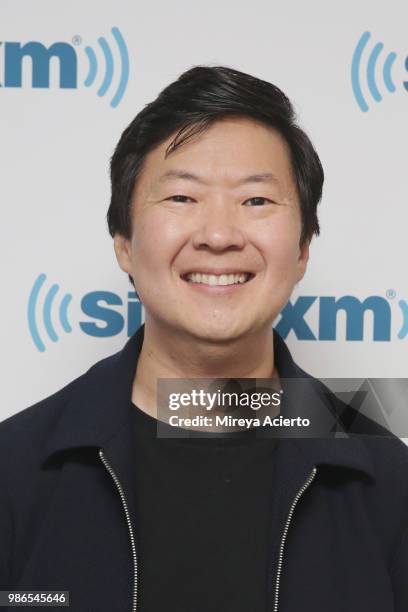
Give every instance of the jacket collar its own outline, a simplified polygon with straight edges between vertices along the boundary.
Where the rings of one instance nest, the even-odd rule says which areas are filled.
[[[86,372],[71,383],[66,390],[70,392],[60,418],[56,424],[55,429],[45,449],[44,458],[48,458],[53,452],[87,446],[100,448],[124,425],[129,417],[131,408],[130,404],[133,379],[138,358],[142,347],[144,335],[144,323],[128,340],[120,351],[96,363]]]
[[[67,393],[66,403],[44,450],[43,459],[47,459],[56,452],[82,447],[90,447],[103,448],[118,434],[126,429],[130,431],[132,385],[137,363],[144,341],[144,323],[128,340],[120,351],[98,362],[82,375],[60,392]],[[364,472],[369,476],[374,477],[374,469],[370,454],[361,437],[351,436],[347,433],[341,423],[341,410],[347,406],[338,400],[333,401],[334,396],[322,383],[305,372],[295,363],[289,350],[284,341],[274,329],[274,355],[276,367],[282,379],[301,378],[310,381],[306,388],[307,399],[304,395],[300,398],[310,406],[322,406],[332,413],[337,421],[336,434],[329,438],[289,438],[285,440],[289,445],[289,450],[295,446],[307,465],[311,467],[321,464],[350,468]]]
[[[293,409],[293,416],[298,416],[298,405],[307,406],[308,415],[314,416],[317,421],[322,421],[321,431],[325,434],[320,437],[310,438],[291,438],[308,461],[311,467],[319,465],[329,465],[354,469],[363,472],[374,480],[375,472],[372,458],[362,436],[353,433],[350,427],[347,431],[342,420],[346,414],[350,417],[351,412],[356,412],[342,401],[320,381],[301,369],[295,362],[286,344],[279,334],[274,329],[274,352],[275,364],[282,380],[290,383],[290,379],[296,379],[294,389],[289,385],[287,391],[289,398],[288,413]],[[331,435],[328,435],[329,427],[332,427]]]

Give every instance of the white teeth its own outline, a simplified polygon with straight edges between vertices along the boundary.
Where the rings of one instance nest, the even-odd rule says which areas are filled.
[[[249,277],[249,273],[239,274],[225,274],[217,275],[209,274],[193,273],[189,273],[186,277],[188,281],[199,283],[207,284],[212,286],[216,285],[220,285],[241,284],[246,282]]]

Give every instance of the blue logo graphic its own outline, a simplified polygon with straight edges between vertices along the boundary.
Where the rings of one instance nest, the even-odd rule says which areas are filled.
[[[365,332],[365,311],[371,311],[373,323],[372,337],[373,341],[391,341],[391,329],[392,309],[388,300],[380,296],[370,296],[362,301],[354,296],[349,295],[338,298],[327,296],[300,296],[293,305],[290,300],[281,313],[281,318],[276,326],[277,330],[284,339],[292,330],[299,340],[317,340],[324,341],[337,339],[337,317],[339,311],[344,311],[346,318],[345,340],[350,341],[363,341]],[[318,326],[317,334],[313,332],[304,317],[317,299],[319,307]],[[403,300],[399,300],[398,304],[401,310],[403,322],[397,337],[403,340],[408,334],[408,304]]]
[[[46,274],[40,274],[36,280],[31,291],[28,303],[28,323],[30,332],[34,343],[40,352],[45,351],[45,346],[40,336],[37,323],[37,307],[40,291],[46,279]],[[43,320],[45,329],[48,336],[53,342],[60,340],[52,322],[51,311],[56,295],[59,289],[59,284],[53,284],[49,289],[45,297],[43,308]],[[65,332],[70,333],[72,329],[67,316],[67,310],[72,298],[71,294],[65,294],[60,303],[58,313],[58,317],[62,327]]]
[[[403,314],[403,324],[398,334],[398,338],[401,339],[405,338],[408,334],[408,305],[404,300],[400,300],[399,305]]]
[[[8,88],[13,87],[22,88],[23,59],[28,56],[31,60],[32,88],[50,88],[50,62],[52,57],[56,57],[59,61],[59,88],[64,89],[78,89],[78,55],[75,46],[65,42],[56,42],[48,47],[39,42],[33,41],[23,44],[16,42],[4,42],[4,82],[3,87]],[[103,57],[103,64],[102,69],[98,64],[97,56],[92,46],[85,46],[84,51],[84,59],[87,63],[88,70],[87,75],[83,84],[87,87],[93,86],[99,72],[101,76],[101,82],[96,92],[99,97],[105,96],[111,87],[114,75],[118,75],[118,81],[110,101],[110,106],[115,109],[122,99],[126,90],[129,76],[129,58],[127,48],[121,32],[116,26],[110,29],[119,54],[119,64],[115,66],[114,57],[111,46],[103,36],[98,38],[99,49]],[[80,44],[80,37],[75,37],[76,45]]]
[[[29,295],[27,314],[29,331],[34,344],[40,352],[44,352],[46,348],[44,340],[41,336],[39,324],[40,320],[44,329],[43,336],[56,343],[59,339],[55,324],[60,324],[64,332],[69,333],[73,330],[68,318],[68,307],[72,300],[72,295],[68,293],[64,294],[61,300],[57,303],[58,284],[53,284],[48,290],[42,289],[46,280],[46,276],[43,272],[36,279]],[[95,337],[110,337],[121,333],[125,326],[125,317],[114,308],[124,306],[122,299],[115,293],[108,291],[94,291],[84,295],[80,304],[82,313],[94,321],[79,321],[79,328],[88,335]],[[142,305],[136,297],[136,292],[129,292],[127,307],[127,330],[128,336],[132,335],[142,323]],[[44,296],[39,304],[42,292]],[[96,323],[103,323],[102,327]]]
[[[395,291],[386,292],[390,299],[375,295],[362,300],[350,294],[339,298],[331,296],[299,296],[293,304],[290,300],[280,313],[281,317],[275,328],[284,339],[293,331],[298,340],[326,341],[338,339],[338,314],[341,310],[345,315],[345,341],[358,341],[369,340],[387,342],[392,340],[392,317],[402,315],[402,323],[396,338],[402,340],[408,336],[408,304],[403,298],[393,303],[398,304],[399,310],[392,307]],[[144,308],[133,290],[128,292],[126,304],[118,294],[103,289],[86,293],[80,301],[80,310],[89,319],[78,323],[79,328],[83,333],[96,338],[111,337],[120,334],[125,327],[129,337],[138,329],[144,320]],[[60,285],[54,284],[46,291],[43,287],[46,280],[46,274],[40,274],[35,281],[28,300],[28,326],[34,344],[41,353],[46,350],[45,344],[40,332],[38,322],[42,320],[44,331],[43,336],[54,342],[60,340],[54,324],[59,324],[64,332],[72,333],[72,327],[68,319],[68,307],[72,299],[72,295],[67,292],[57,304],[56,299]],[[318,307],[318,317],[317,329],[313,330],[304,318],[313,305]],[[365,315],[367,311],[371,311],[370,321],[366,320]],[[41,289],[45,293],[40,305]]]
[[[362,73],[361,62],[363,53],[370,38],[371,32],[364,32],[358,42],[352,58],[351,73],[352,89],[358,105],[363,112],[367,112],[369,108],[368,104],[362,92],[361,82],[362,78]],[[372,48],[369,54],[365,71],[365,77],[368,89],[375,102],[380,102],[382,98],[376,79],[376,71],[380,60],[380,56],[384,46],[382,42],[377,42]],[[397,56],[395,52],[390,52],[385,58],[382,64],[382,80],[385,87],[388,92],[392,93],[397,90],[392,78],[392,68]],[[408,56],[405,63],[408,71]],[[407,89],[407,83],[404,84]]]
[[[113,36],[117,44],[119,51],[121,60],[120,73],[120,80],[117,89],[112,98],[110,104],[114,108],[118,105],[123,96],[127,86],[129,71],[129,59],[126,45],[122,36],[118,28],[114,27],[112,31]],[[111,84],[114,72],[114,62],[112,52],[108,43],[105,38],[101,37],[97,40],[103,53],[105,62],[105,71],[103,80],[97,91],[97,94],[100,98],[106,94]],[[92,47],[86,46],[85,51],[89,61],[89,71],[84,83],[87,88],[94,83],[97,73],[97,67],[98,67],[96,55]]]

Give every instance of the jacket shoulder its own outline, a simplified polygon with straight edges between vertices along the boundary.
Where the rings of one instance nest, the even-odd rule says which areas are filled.
[[[86,374],[82,374],[59,390],[12,415],[0,422],[0,464],[9,463],[11,457],[18,453],[29,453],[36,447],[42,448],[42,444],[46,441],[48,432],[51,430],[74,390]]]
[[[401,487],[399,476],[402,472],[408,477],[408,447],[386,424],[381,415],[377,415],[376,420],[360,411],[350,404],[345,402],[319,380],[318,383],[324,390],[326,397],[330,399],[334,412],[341,423],[345,431],[352,436],[360,438],[372,460],[377,476],[385,480],[394,481],[397,488],[406,489],[406,494],[408,499],[408,487]]]
[[[62,414],[66,405],[76,391],[81,389],[93,375],[103,377],[105,371],[113,360],[117,358],[117,354],[106,357],[92,365],[89,369],[57,391],[12,415],[0,422],[0,465],[10,464],[11,460],[22,454],[33,457],[36,451],[40,452],[47,440],[49,434]]]
[[[408,476],[408,446],[385,425],[383,418],[378,417],[382,424],[357,409],[351,404],[344,401],[323,382],[307,373],[296,364],[296,369],[300,377],[309,379],[319,394],[324,396],[336,418],[346,433],[361,438],[375,466],[377,473],[387,474],[391,479],[398,480],[398,470],[403,470]]]

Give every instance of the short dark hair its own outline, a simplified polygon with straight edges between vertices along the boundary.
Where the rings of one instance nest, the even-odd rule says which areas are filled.
[[[218,120],[231,116],[241,116],[251,118],[274,128],[281,134],[289,148],[291,162],[300,202],[302,226],[300,244],[320,233],[317,215],[317,207],[322,195],[324,172],[318,155],[306,133],[297,125],[294,109],[289,99],[277,86],[248,74],[225,66],[195,66],[185,72],[175,81],[162,90],[155,100],[147,104],[136,116],[122,134],[111,159],[111,200],[107,215],[108,228],[112,238],[117,232],[129,240],[132,234],[131,209],[132,197],[136,182],[141,173],[146,155],[176,131],[176,135],[165,151],[166,156],[193,136],[201,133]],[[130,281],[134,287],[133,278],[129,275]]]

